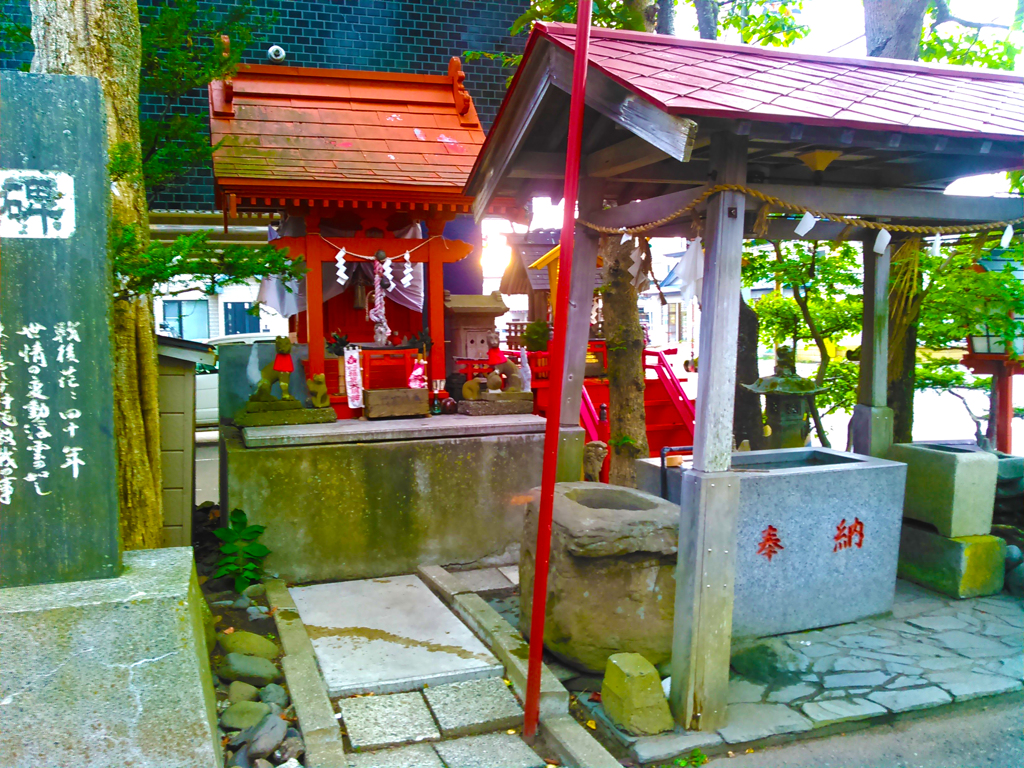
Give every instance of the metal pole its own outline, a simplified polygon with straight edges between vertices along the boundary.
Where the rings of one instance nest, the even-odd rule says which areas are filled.
[[[556,300],[555,322],[550,371],[550,401],[547,411],[532,603],[529,661],[525,708],[524,737],[530,741],[535,737],[538,725],[541,675],[553,507],[553,496],[557,468],[563,387],[565,341],[572,269],[576,204],[578,195],[579,176],[592,1],[577,0],[577,23],[563,198],[563,222],[560,239],[559,272]]]

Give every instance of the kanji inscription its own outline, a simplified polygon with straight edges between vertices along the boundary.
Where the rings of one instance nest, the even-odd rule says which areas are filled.
[[[862,548],[864,540],[864,523],[855,517],[854,522],[848,526],[845,518],[841,521],[837,527],[837,531],[834,537],[834,547],[833,552],[837,552],[841,550],[848,549],[853,547]]]
[[[785,548],[782,544],[778,534],[777,529],[773,526],[769,525],[762,533],[762,538],[757,550],[758,554],[763,555],[770,561],[777,553]]]

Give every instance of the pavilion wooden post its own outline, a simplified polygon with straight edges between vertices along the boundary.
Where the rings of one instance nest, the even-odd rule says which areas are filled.
[[[682,486],[672,659],[672,683],[670,701],[674,718],[683,728],[710,731],[726,725],[731,641],[739,477],[730,471],[733,436],[733,418],[745,199],[742,194],[729,192],[714,196],[709,202],[705,230],[705,256],[693,469],[684,473]],[[716,183],[746,184],[747,137],[719,132],[711,138],[711,168]]]
[[[446,380],[444,317],[444,294],[443,271],[444,259],[443,255],[444,247],[442,240],[435,239],[430,241],[426,247],[428,252],[427,275],[428,290],[427,305],[429,331],[432,344],[429,357],[430,379],[435,380]],[[443,233],[444,222],[427,221],[429,237]]]
[[[891,245],[878,255],[873,248],[874,236],[863,241],[864,283],[863,326],[859,375],[858,398],[850,424],[852,448],[855,453],[884,458],[893,442],[893,412],[887,405],[888,339],[888,298]]]
[[[581,478],[585,437],[580,426],[580,416],[587,350],[590,335],[591,313],[596,275],[599,238],[595,231],[575,223],[573,265],[570,282],[565,343],[557,482],[575,482]],[[590,211],[600,208],[603,185],[599,179],[586,179],[585,172],[580,172],[579,217],[587,219]]]
[[[306,275],[306,288],[307,310],[306,316],[309,369],[309,377],[324,373],[325,347],[323,312],[322,253],[324,243],[319,234],[319,218],[307,217],[306,224],[307,232],[305,240],[305,258],[308,271]]]

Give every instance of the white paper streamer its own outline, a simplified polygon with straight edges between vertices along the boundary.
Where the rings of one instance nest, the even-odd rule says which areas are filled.
[[[1012,239],[1014,231],[1012,225],[1007,225],[1002,235],[1000,242],[1000,248],[1008,248]]]
[[[941,235],[936,234],[932,242],[931,249],[931,256],[938,258],[941,254],[941,247],[942,239]]]
[[[341,248],[336,255],[335,259],[337,267],[337,281],[339,285],[344,286],[348,279],[345,260],[346,250],[345,248]]]
[[[392,263],[390,259],[386,259],[383,263],[383,274],[387,279],[389,285],[393,284],[393,270]]]
[[[801,236],[805,235],[814,227],[818,220],[818,219],[809,212],[805,213],[795,228],[794,232],[797,236]]]
[[[879,233],[875,241],[873,248],[874,252],[878,254],[883,254],[885,250],[888,246],[891,240],[891,235],[887,230],[883,229]]]
[[[622,236],[620,240],[620,244],[624,244],[628,241],[632,240],[633,236],[627,232],[623,232]]]

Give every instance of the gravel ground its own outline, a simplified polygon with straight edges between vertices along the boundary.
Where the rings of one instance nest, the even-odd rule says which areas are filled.
[[[1024,734],[1022,730],[1024,695],[1014,694],[995,702],[971,702],[936,715],[901,720],[889,725],[879,725],[851,734],[806,741],[733,757],[721,756],[712,758],[710,765],[726,768],[1015,768],[1024,765]]]

